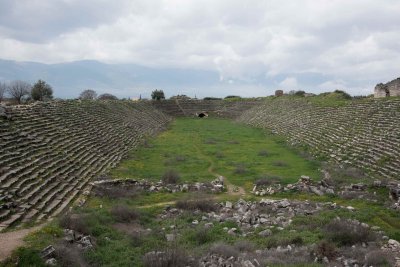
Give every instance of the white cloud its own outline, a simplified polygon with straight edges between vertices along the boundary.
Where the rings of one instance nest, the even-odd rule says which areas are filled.
[[[283,80],[283,81],[279,83],[281,89],[286,90],[284,91],[295,90],[299,89],[298,87],[298,83],[296,78],[292,77],[287,77],[287,78]]]
[[[354,0],[350,1],[336,0],[289,0],[284,2],[276,0],[261,0],[241,1],[237,0],[203,1],[188,0],[84,1],[71,0],[57,1],[34,1],[22,0],[9,3],[0,1],[0,58],[52,63],[85,59],[93,59],[113,63],[134,63],[157,67],[175,67],[216,70],[220,73],[221,80],[240,80],[251,84],[258,76],[267,73],[270,78],[279,75],[289,77],[279,85],[290,88],[303,86],[296,78],[297,74],[312,72],[331,78],[315,88],[329,88],[332,81],[343,80],[343,85],[353,89],[370,86],[377,82],[399,77],[400,58],[400,2],[396,0]]]

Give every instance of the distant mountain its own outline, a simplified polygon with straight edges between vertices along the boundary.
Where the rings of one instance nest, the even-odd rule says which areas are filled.
[[[18,79],[33,83],[39,79],[43,79],[52,86],[56,97],[65,98],[76,98],[83,89],[93,89],[100,93],[108,92],[116,95],[119,97],[137,97],[141,95],[148,98],[153,89],[162,89],[167,92],[167,96],[171,96],[175,94],[187,94],[189,88],[208,88],[216,86],[220,83],[218,72],[198,70],[170,68],[158,69],[132,64],[106,64],[96,61],[87,60],[56,64],[45,64],[33,62],[21,62],[5,60],[0,60],[0,80],[7,81]]]
[[[45,64],[34,62],[20,62],[0,59],[0,81],[21,80],[33,83],[42,78],[51,85],[55,92],[55,97],[64,98],[74,98],[79,96],[80,92],[86,89],[92,89],[100,93],[110,93],[120,97],[140,97],[149,98],[151,93],[155,89],[163,89],[167,97],[179,94],[184,94],[192,97],[196,96],[200,98],[208,96],[221,97],[229,95],[239,95],[244,97],[272,95],[276,89],[282,89],[287,92],[291,90],[303,90],[307,92],[317,93],[342,89],[352,94],[370,94],[376,82],[372,76],[371,80],[349,81],[343,81],[335,77],[316,72],[286,73],[281,73],[274,75],[267,75],[267,70],[260,70],[245,77],[238,78],[226,77],[220,80],[220,72],[212,70],[183,69],[175,68],[160,68],[148,67],[135,64],[107,64],[91,60],[78,61],[55,64]]]

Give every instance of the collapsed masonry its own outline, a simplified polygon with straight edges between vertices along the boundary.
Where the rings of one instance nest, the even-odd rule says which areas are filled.
[[[396,96],[400,96],[400,77],[398,78],[393,80],[385,84],[380,83],[376,85],[374,92],[374,97],[376,98],[385,97]]]

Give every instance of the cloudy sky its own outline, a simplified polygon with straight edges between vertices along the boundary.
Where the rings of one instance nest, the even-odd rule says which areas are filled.
[[[376,83],[389,81],[400,76],[400,0],[229,0],[84,0],[0,0],[0,58],[9,60],[57,63],[89,59],[111,64],[132,63],[155,68],[176,68],[217,71],[221,82],[243,91],[242,95],[259,93],[266,88],[271,91],[278,88],[287,90],[300,89],[312,92],[319,92],[343,88],[353,94],[370,94]]]

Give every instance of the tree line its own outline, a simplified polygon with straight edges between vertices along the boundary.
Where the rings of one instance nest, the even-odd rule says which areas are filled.
[[[20,80],[16,80],[9,82],[0,82],[0,102],[2,102],[6,97],[14,101],[15,103],[20,104],[24,102],[35,101],[47,101],[53,99],[53,90],[51,86],[46,82],[40,79],[34,84],[32,86],[30,83]],[[98,95],[95,90],[88,89],[81,92],[78,99],[89,100],[93,100],[97,99],[102,100],[117,100],[118,98],[112,94],[106,93]]]
[[[0,82],[0,103],[7,96],[14,100],[16,103],[20,104],[24,101],[32,100],[37,101],[44,101],[53,99],[53,91],[51,86],[42,80],[38,80],[33,86],[27,82],[19,80],[15,80],[8,83],[4,82]]]

